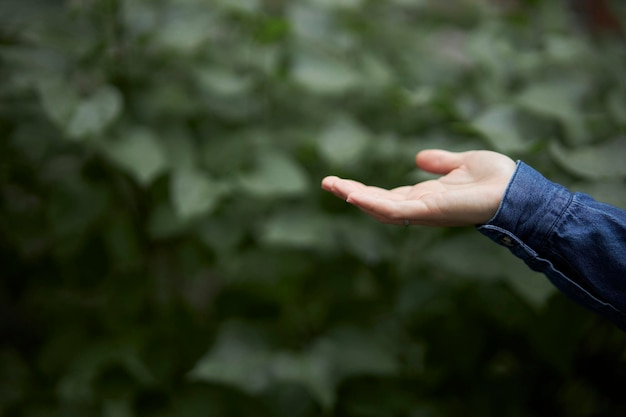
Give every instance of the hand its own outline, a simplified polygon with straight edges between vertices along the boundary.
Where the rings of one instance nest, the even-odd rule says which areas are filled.
[[[457,153],[440,150],[426,150],[417,154],[416,159],[417,167],[431,173],[444,175],[440,178],[419,183],[412,186],[404,186],[388,190],[363,184],[356,181],[330,176],[323,179],[322,188],[354,205],[381,222],[391,224],[406,224],[436,226],[463,226],[483,224],[489,221],[497,211],[508,184],[516,168],[515,162],[506,156],[495,152],[487,151],[472,151]]]

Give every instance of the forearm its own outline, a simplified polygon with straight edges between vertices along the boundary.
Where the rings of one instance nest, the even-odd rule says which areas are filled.
[[[513,254],[524,260],[529,267],[546,275],[558,289],[575,301],[605,316],[626,331],[626,211],[595,201],[585,194],[572,193],[565,188],[549,181],[523,162],[519,164],[510,182],[498,212],[487,224],[478,227],[479,231],[501,245],[508,247]]]

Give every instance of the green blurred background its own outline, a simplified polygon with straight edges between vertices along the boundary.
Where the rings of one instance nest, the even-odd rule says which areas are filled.
[[[336,174],[383,186],[406,184],[430,178],[414,168],[414,153],[423,148],[492,149],[526,161],[554,180],[626,209],[626,51],[623,28],[626,7],[622,1],[338,0],[0,0],[0,415],[13,417],[382,416],[626,416],[626,337],[610,324],[566,300],[545,279],[472,229],[401,228],[381,225],[318,188],[322,176]]]

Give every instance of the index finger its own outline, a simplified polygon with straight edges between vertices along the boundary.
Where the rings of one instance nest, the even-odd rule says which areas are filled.
[[[334,176],[327,176],[322,181],[322,188],[327,191],[331,192],[342,199],[346,200],[349,194],[356,191],[362,191],[368,188],[368,187],[361,183],[357,181],[352,180],[344,179]]]
[[[371,196],[393,200],[400,200],[404,199],[404,193],[398,191],[410,190],[410,187],[400,187],[394,190],[389,190],[374,186],[369,186],[357,181],[332,176],[330,177],[326,177],[322,182],[322,187],[326,190],[347,201],[352,193],[359,193],[366,194]]]

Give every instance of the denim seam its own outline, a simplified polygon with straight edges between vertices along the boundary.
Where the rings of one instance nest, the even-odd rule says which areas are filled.
[[[569,197],[567,202],[564,206],[560,212],[556,217],[546,233],[541,240],[538,245],[538,250],[539,248],[543,249],[553,232],[556,226],[562,218],[565,213],[571,206],[574,200],[574,194],[567,192],[569,193]]]

